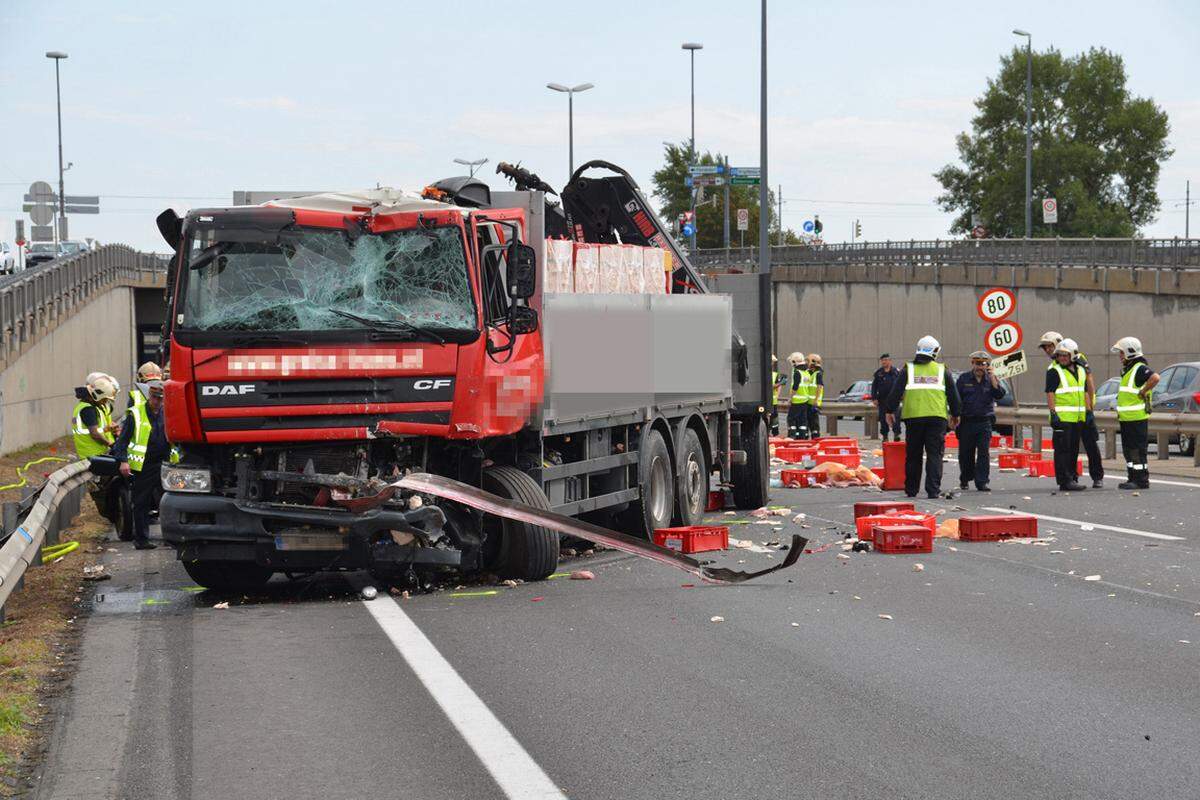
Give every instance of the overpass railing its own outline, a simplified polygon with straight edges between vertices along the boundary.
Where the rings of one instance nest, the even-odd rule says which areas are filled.
[[[1068,266],[1176,269],[1200,269],[1200,239],[1077,239],[1044,238],[1040,239],[921,240],[782,246],[770,247],[771,265],[920,266],[962,266],[966,265],[1003,266]],[[758,248],[699,249],[688,258],[698,267],[722,267],[756,263]]]
[[[77,308],[117,284],[148,286],[164,285],[167,262],[166,256],[139,252],[125,245],[108,245],[95,250],[60,259],[46,265],[19,273],[0,284],[0,362],[5,363],[60,320],[73,314]]]

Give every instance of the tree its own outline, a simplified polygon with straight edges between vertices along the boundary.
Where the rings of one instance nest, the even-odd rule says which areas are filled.
[[[687,186],[689,145],[686,141],[679,144],[665,144],[664,165],[653,174],[654,196],[662,202],[660,213],[664,222],[671,225],[681,213],[691,209],[692,188]],[[724,187],[706,187],[706,199],[697,208],[697,247],[702,248],[719,248],[724,246]],[[739,239],[736,223],[736,208],[746,208],[749,212],[749,228],[746,239],[747,245],[756,246],[758,242],[759,208],[757,186],[730,186],[731,245],[737,246]],[[698,156],[696,163],[710,165],[724,163],[724,155],[706,152]],[[784,236],[786,244],[799,244],[800,238],[790,230],[786,230]],[[778,242],[778,234],[772,226],[772,245]],[[771,192],[768,202],[774,205],[775,197]],[[768,218],[774,225],[776,217],[772,212]]]
[[[1130,96],[1122,58],[1104,49],[1094,49],[1069,59],[1053,49],[1033,54],[1032,194],[1034,207],[1032,236],[1097,237],[1132,237],[1154,218],[1161,204],[1156,187],[1161,164],[1173,154],[1167,143],[1168,115],[1150,99]],[[959,134],[956,145],[962,165],[949,164],[934,174],[945,191],[936,200],[943,210],[957,213],[950,233],[970,232],[974,213],[993,237],[1024,237],[1025,102],[1026,50],[1016,48],[1001,60],[1001,71],[975,103],[978,112],[972,121],[972,132]],[[1040,200],[1052,196],[1058,203],[1058,224],[1048,226],[1041,221]]]

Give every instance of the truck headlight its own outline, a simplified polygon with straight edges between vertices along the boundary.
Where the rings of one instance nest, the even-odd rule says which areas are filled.
[[[211,471],[206,468],[197,468],[185,467],[163,464],[161,470],[161,480],[164,491],[206,493],[211,491]]]

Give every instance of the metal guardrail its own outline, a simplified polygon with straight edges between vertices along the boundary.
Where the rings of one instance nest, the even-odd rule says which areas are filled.
[[[996,424],[1014,427],[1014,444],[1023,438],[1025,429],[1030,428],[1032,451],[1038,453],[1042,452],[1043,430],[1050,427],[1046,407],[1030,407],[1022,408],[1000,407],[996,409]],[[1149,430],[1156,438],[1158,460],[1169,460],[1169,438],[1187,433],[1195,439],[1200,437],[1200,414],[1151,414]],[[825,402],[821,409],[821,416],[825,419],[828,434],[837,434],[838,420],[857,418],[864,419],[866,437],[875,439],[880,434],[877,407],[872,403]],[[1116,411],[1102,411],[1094,413],[1098,427],[1104,434],[1104,457],[1110,459],[1116,458],[1119,423]],[[777,408],[780,418],[781,429],[786,427],[787,404],[780,404]],[[1200,445],[1193,450],[1193,466],[1200,467]]]
[[[770,247],[772,266],[807,265],[846,266],[955,266],[972,265],[995,266],[1060,266],[1177,269],[1200,269],[1200,239],[1078,239],[1043,238],[1039,239],[921,240]],[[758,248],[699,249],[688,256],[696,267],[754,264]]]
[[[74,313],[77,308],[113,285],[124,282],[155,285],[165,277],[167,258],[161,255],[138,252],[125,245],[106,245],[94,251],[85,252],[18,273],[0,284],[0,361],[6,362],[61,319]]]
[[[55,544],[60,531],[68,526],[79,511],[84,488],[92,476],[87,461],[78,461],[63,467],[51,474],[40,490],[19,502],[5,503],[3,507],[4,532],[7,536],[0,550],[0,621],[3,621],[3,608],[12,592],[21,586],[25,572],[32,565],[41,565],[41,548],[46,544]]]

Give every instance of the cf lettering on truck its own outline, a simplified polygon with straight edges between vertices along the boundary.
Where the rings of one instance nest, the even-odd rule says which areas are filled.
[[[605,162],[589,162],[576,171],[560,195],[526,169],[500,164],[515,190],[495,191],[477,178],[440,180],[418,195],[385,188],[276,200],[263,205],[195,210],[181,218],[168,210],[157,221],[174,254],[166,290],[167,432],[183,458],[163,469],[162,531],[193,579],[205,587],[250,590],[276,574],[364,568],[393,580],[417,580],[422,572],[483,570],[530,581],[555,572],[560,540],[547,515],[509,513],[517,505],[578,519],[581,531],[603,526],[648,539],[656,528],[700,522],[711,490],[728,490],[738,508],[757,508],[768,500],[769,337],[759,314],[759,275],[735,275],[713,292],[680,252],[627,172]]]

